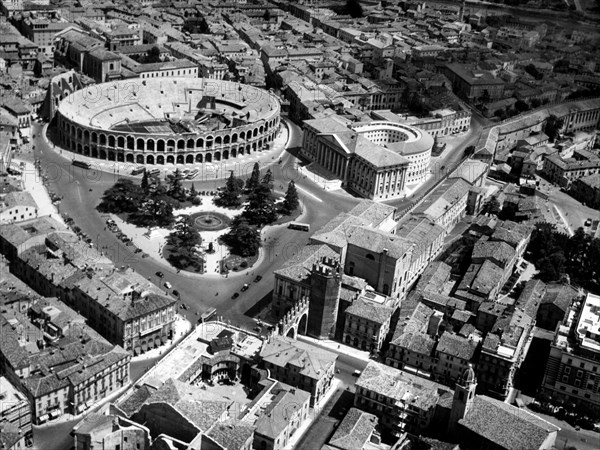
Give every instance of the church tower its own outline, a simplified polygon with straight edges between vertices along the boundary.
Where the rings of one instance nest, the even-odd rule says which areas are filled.
[[[463,375],[457,382],[455,388],[453,401],[448,426],[448,433],[453,437],[456,433],[458,425],[458,421],[465,417],[472,405],[474,400],[477,383],[472,364],[470,364],[463,374]]]

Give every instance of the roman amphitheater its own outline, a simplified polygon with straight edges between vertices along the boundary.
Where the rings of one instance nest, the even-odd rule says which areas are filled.
[[[278,99],[268,91],[233,82],[194,78],[126,80],[94,85],[72,93],[61,101],[56,115],[59,146],[74,153],[103,160],[152,165],[173,164],[199,164],[231,159],[269,148],[280,126],[280,105]]]

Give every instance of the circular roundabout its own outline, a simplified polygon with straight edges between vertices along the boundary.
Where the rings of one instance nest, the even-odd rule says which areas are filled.
[[[219,213],[211,211],[206,211],[204,212],[200,212],[190,215],[193,221],[195,227],[200,231],[218,231],[226,228],[230,226],[231,219],[224,214]]]

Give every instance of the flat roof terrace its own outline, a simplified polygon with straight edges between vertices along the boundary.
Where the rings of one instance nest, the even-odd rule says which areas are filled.
[[[177,379],[202,356],[209,357],[215,356],[208,352],[209,343],[220,334],[223,330],[240,331],[220,322],[211,321],[199,325],[165,357],[155,366],[150,369],[136,384],[140,386],[146,384],[158,388],[167,380],[171,378]],[[233,352],[240,355],[249,357],[259,352],[262,345],[262,341],[256,337],[251,335],[245,335],[234,345]]]

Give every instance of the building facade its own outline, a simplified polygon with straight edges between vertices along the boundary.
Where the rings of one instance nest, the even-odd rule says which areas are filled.
[[[322,398],[326,396],[331,388],[337,359],[337,355],[329,351],[288,338],[280,336],[272,336],[260,351],[261,366],[269,371],[270,376],[277,380],[310,393],[310,406],[314,407]]]
[[[415,184],[423,181],[429,172],[429,166],[433,139],[430,135],[415,128],[396,123],[383,121],[353,124],[345,123],[343,119],[334,117],[304,121],[304,136],[301,154],[316,163],[335,177],[341,179],[343,187],[365,198],[376,200],[382,200],[401,197],[405,195],[406,184]]]
[[[453,394],[451,390],[441,385],[394,368],[383,365],[373,361],[369,361],[356,383],[356,389],[354,405],[358,408],[374,414],[379,418],[381,424],[395,434],[400,434],[406,432],[418,434],[430,425],[436,413],[436,407],[442,398],[451,399]]]
[[[600,340],[599,326],[600,322],[600,297],[589,292],[584,301],[571,305],[564,321],[557,327],[545,371],[543,382],[543,390],[546,394],[563,403],[575,403],[581,411],[585,408],[597,414],[600,410]]]

